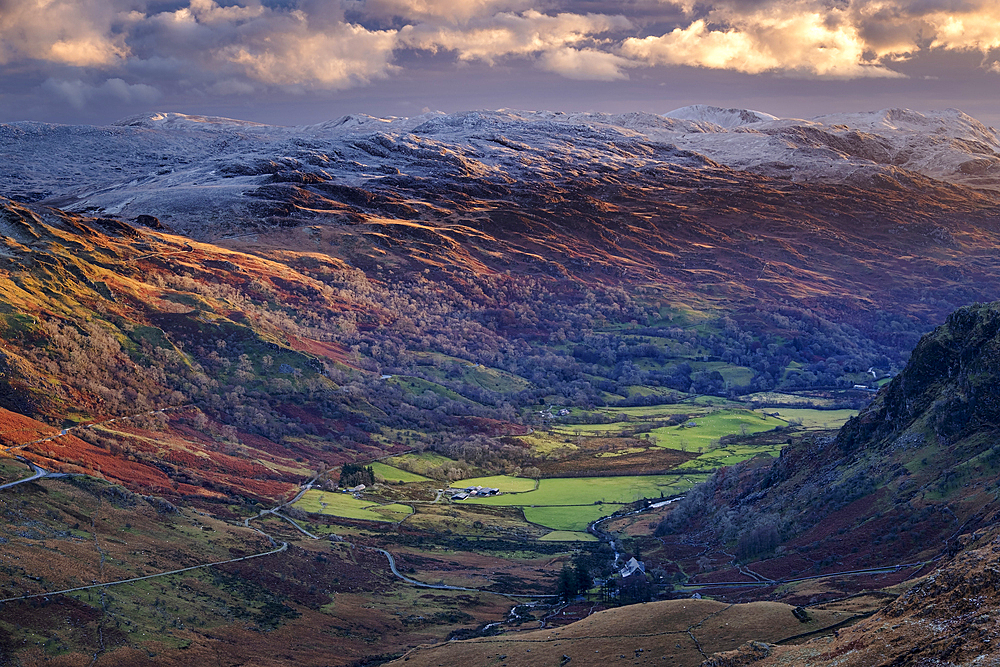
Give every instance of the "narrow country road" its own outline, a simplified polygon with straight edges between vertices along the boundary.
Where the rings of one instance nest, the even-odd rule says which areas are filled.
[[[280,546],[269,551],[242,557],[208,563],[147,575],[109,582],[82,586],[54,591],[45,592],[0,599],[0,604],[10,602],[51,596],[92,589],[114,586],[147,580],[219,565],[244,561],[275,554],[286,551],[288,547],[288,542],[281,542]]]
[[[47,476],[49,472],[34,464],[19,457],[17,458],[26,463],[32,469],[34,473],[32,476],[4,484],[0,486],[0,490],[11,488],[15,486],[33,481]]]
[[[72,431],[77,429],[90,428],[104,424],[131,419],[138,417],[155,414],[161,414],[165,412],[184,409],[192,407],[189,403],[188,405],[174,406],[152,410],[125,416],[108,418],[98,422],[93,422],[66,427],[61,429],[59,433],[55,434],[28,442],[6,447],[6,451],[11,452],[21,450],[32,445],[50,441],[68,434]]]
[[[28,594],[0,599],[0,603],[19,601],[137,582],[219,565],[244,561],[285,552],[290,545],[284,541],[279,542],[263,530],[250,526],[250,522],[260,519],[269,514],[288,522],[297,530],[310,539],[319,540],[323,538],[308,531],[295,520],[280,512],[302,498],[305,493],[311,489],[322,474],[318,473],[302,485],[297,493],[291,500],[265,510],[261,510],[255,515],[244,519],[242,525],[266,537],[274,548],[268,551],[232,559],[218,561],[131,578],[52,591]],[[381,548],[356,545],[332,533],[328,538],[350,547],[376,551],[384,555],[394,576],[410,585],[432,589],[490,593],[511,598],[527,598],[534,599],[556,597],[551,595],[514,594],[442,584],[429,584],[407,577],[398,570],[395,559],[390,552]],[[7,451],[21,450],[31,445],[49,441],[67,434],[76,428],[85,428],[148,414],[161,413],[165,410],[180,409],[191,406],[179,406],[149,411],[126,417],[109,418],[100,422],[64,428],[57,434],[18,445],[8,447]],[[19,460],[29,466],[33,472],[31,476],[0,485],[0,491],[40,479],[67,477],[67,474],[50,472],[19,456]]]

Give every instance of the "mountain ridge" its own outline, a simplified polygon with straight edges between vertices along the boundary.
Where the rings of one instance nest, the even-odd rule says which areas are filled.
[[[75,211],[132,216],[149,214],[201,236],[216,234],[209,212],[248,221],[260,216],[241,200],[249,195],[267,200],[260,188],[277,177],[286,185],[305,180],[390,192],[407,191],[404,182],[428,178],[460,184],[469,178],[502,184],[518,181],[586,178],[609,185],[633,172],[691,167],[710,177],[717,165],[778,177],[795,182],[870,182],[874,179],[905,179],[905,170],[943,181],[996,190],[1000,183],[992,175],[1000,161],[1000,145],[995,132],[956,110],[925,114],[893,109],[863,114],[837,114],[810,120],[779,119],[748,111],[691,107],[676,111],[694,118],[681,120],[665,115],[495,111],[426,114],[411,118],[377,118],[357,115],[309,126],[277,127],[229,119],[160,112],[127,119],[107,128],[20,123],[0,125],[0,135],[6,142],[5,195],[28,201],[38,200]],[[295,217],[308,221],[324,209],[295,206],[295,188],[273,199]],[[721,113],[755,119],[727,128],[709,121]],[[87,173],[73,165],[106,163],[108,168]],[[416,202],[422,200],[421,190],[409,190]],[[692,173],[691,187],[697,187],[697,173]],[[324,211],[336,219],[337,208]]]

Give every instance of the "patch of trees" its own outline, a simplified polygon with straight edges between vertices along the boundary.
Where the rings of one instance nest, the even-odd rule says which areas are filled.
[[[777,527],[772,523],[765,523],[754,527],[739,536],[736,548],[736,556],[738,560],[745,562],[773,552],[780,543],[780,534]]]
[[[562,600],[567,601],[578,595],[587,591],[594,583],[584,560],[575,557],[572,562],[563,565],[557,580],[556,593]]]
[[[651,601],[655,593],[655,585],[649,581],[645,574],[639,572],[624,579],[610,578],[603,583],[600,590],[600,599],[603,603],[626,605]]]
[[[367,485],[371,485],[375,483],[375,475],[372,467],[359,464],[349,463],[345,463],[341,469],[338,483],[340,487],[349,488],[357,486],[362,484]]]

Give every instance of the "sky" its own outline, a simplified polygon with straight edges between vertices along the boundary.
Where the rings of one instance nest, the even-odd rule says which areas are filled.
[[[779,116],[807,118],[826,113],[901,107],[922,111],[956,107],[991,125],[1000,126],[1000,2],[989,0],[630,0],[615,2],[585,0],[0,0],[0,122],[27,120],[66,123],[107,124],[132,115],[160,111],[213,115],[284,125],[317,123],[351,113],[410,116],[424,112],[498,108],[663,113],[690,103],[756,109]]]

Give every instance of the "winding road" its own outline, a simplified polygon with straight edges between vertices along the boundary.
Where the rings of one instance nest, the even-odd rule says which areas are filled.
[[[312,488],[322,473],[317,473],[314,477],[300,487],[299,491],[291,500],[269,509],[259,511],[257,515],[244,519],[243,525],[267,538],[275,548],[268,551],[232,559],[218,561],[131,578],[52,591],[28,594],[0,599],[0,604],[131,583],[231,563],[272,555],[286,551],[290,545],[284,541],[280,542],[264,531],[250,526],[250,522],[260,519],[270,514],[287,522],[308,538],[314,540],[324,539],[307,530],[290,517],[280,511],[293,504]],[[353,544],[332,533],[328,538],[350,547],[379,552],[386,557],[390,570],[395,577],[412,586],[431,589],[489,593],[510,598],[540,599],[558,597],[554,595],[536,595],[503,593],[486,589],[471,588],[444,584],[431,584],[412,579],[399,571],[394,556],[386,549]],[[66,427],[56,434],[5,448],[9,452],[21,450],[32,445],[50,441],[66,435],[74,429],[85,428],[167,411],[187,408],[192,406],[186,405],[153,410],[123,417],[115,417],[88,424]],[[45,478],[67,477],[69,474],[50,472],[21,457],[15,457],[30,467],[33,472],[31,476],[0,485],[0,490],[10,489],[19,485]]]
[[[11,488],[18,485],[30,482],[46,477],[62,477],[67,475],[60,473],[51,473],[36,465],[35,464],[20,457],[15,457],[19,460],[27,464],[35,472],[32,476],[4,484],[0,486],[0,490]]]

